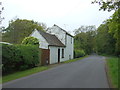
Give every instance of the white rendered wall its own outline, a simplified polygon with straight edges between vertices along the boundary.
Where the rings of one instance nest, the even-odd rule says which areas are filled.
[[[65,61],[71,59],[73,59],[74,51],[74,45],[73,47],[74,43],[74,38],[67,34],[66,33],[65,31],[61,30],[62,29],[56,26],[51,27],[53,28],[49,28],[47,32],[51,34],[52,34],[56,35],[61,42],[65,45],[67,46],[64,48],[64,54],[65,54],[63,59],[62,57],[60,61]],[[60,52],[62,53],[62,51],[60,48]],[[61,54],[61,55],[62,55],[63,54]]]
[[[64,47],[59,47],[49,46],[50,52],[50,64],[58,63],[58,49],[60,49],[60,62],[65,61],[65,55],[64,57],[63,59],[62,56],[62,49],[64,49],[64,54],[65,54],[65,50]]]
[[[58,63],[58,47],[51,46],[49,47],[50,51],[50,64],[57,63]]]
[[[56,36],[65,46],[65,36],[66,32],[65,32],[56,26],[51,27],[53,28],[49,28],[47,32],[51,34],[57,35]]]
[[[41,34],[38,34],[40,33],[36,30],[34,30],[32,34],[30,36],[37,38],[39,41],[39,48],[48,49],[48,43],[47,42]]]
[[[74,52],[73,54],[74,48],[73,44],[74,46],[74,41],[73,37],[72,37],[68,35],[66,36],[67,40],[65,51],[65,54],[66,60],[73,59],[73,56]]]

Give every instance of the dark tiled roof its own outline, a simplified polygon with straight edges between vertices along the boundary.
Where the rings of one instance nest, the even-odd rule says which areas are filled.
[[[49,45],[53,46],[57,46],[64,47],[65,45],[54,35],[52,35],[43,31],[39,30],[38,32],[44,37],[49,44]]]

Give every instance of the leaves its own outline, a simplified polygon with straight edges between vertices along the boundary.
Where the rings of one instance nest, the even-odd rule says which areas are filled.
[[[114,10],[118,10],[120,7],[120,1],[118,0],[106,0],[108,1],[100,0],[95,0],[91,2],[93,3],[91,4],[98,3],[100,5],[100,9],[98,10],[102,10],[106,11],[106,10],[110,12],[110,11]]]
[[[2,31],[4,31],[3,36],[3,41],[7,41],[8,42],[17,44],[21,43],[24,38],[29,36],[32,32],[34,29],[41,30],[43,30],[43,27],[41,26],[36,22],[32,20],[28,20],[24,19],[23,20],[21,19],[17,19],[15,20],[11,20],[8,27],[7,28]]]
[[[39,45],[39,40],[37,38],[33,37],[25,37],[23,41],[22,40],[22,44],[29,45]]]
[[[77,49],[81,50],[81,49],[85,51],[86,54],[89,54],[95,51],[95,43],[94,38],[96,34],[96,30],[95,26],[81,26],[81,27],[75,30],[75,34],[76,34],[74,38],[74,48]]]

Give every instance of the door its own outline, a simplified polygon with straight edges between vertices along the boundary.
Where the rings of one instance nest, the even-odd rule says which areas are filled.
[[[58,49],[58,64],[60,61],[60,49]]]
[[[41,65],[48,65],[49,64],[50,54],[50,50],[48,49],[41,49]]]

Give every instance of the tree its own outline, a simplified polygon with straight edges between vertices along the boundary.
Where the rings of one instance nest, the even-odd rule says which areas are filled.
[[[73,31],[75,35],[76,35],[82,32],[95,31],[96,29],[95,25],[87,26],[82,26],[84,25],[81,26],[77,29],[76,29]]]
[[[25,37],[22,42],[22,44],[29,45],[29,44],[32,45],[37,45],[38,47],[39,43],[39,40],[37,38],[33,37]]]
[[[1,24],[3,19],[5,18],[1,16],[2,12],[4,9],[3,5],[2,7],[2,2],[0,2],[0,24]]]
[[[105,10],[103,11],[107,10],[110,11],[114,10],[118,10],[120,7],[120,1],[118,0],[105,0],[107,1],[101,0],[96,0],[92,2],[92,4],[97,3],[100,5],[100,9],[98,10]]]
[[[75,49],[84,50],[86,54],[90,54],[94,52],[95,50],[95,43],[94,38],[96,34],[96,31],[95,26],[81,26],[81,27],[75,30],[74,33],[75,31],[74,42],[74,47]]]
[[[120,20],[118,10],[112,15],[111,19],[108,19],[107,21],[109,29],[109,33],[113,34],[113,35],[116,40],[116,54],[119,55],[120,53],[120,46],[119,48],[120,44]]]
[[[100,7],[99,11],[100,10],[104,10],[105,12],[105,10],[110,11],[114,10],[115,12],[112,17],[112,18],[107,20],[109,31],[107,31],[113,34],[115,39],[116,39],[116,55],[120,55],[120,46],[119,48],[120,44],[120,0],[109,0],[105,1],[101,0],[96,0],[91,3],[99,3]]]
[[[42,25],[41,27],[40,24],[37,24],[39,23],[32,20],[28,20],[24,19],[23,20],[21,19],[17,19],[15,20],[11,20],[8,27],[1,32],[3,32],[2,36],[3,34],[3,41],[6,41],[12,43],[17,43],[17,44],[21,43],[24,38],[29,36],[32,32],[34,29],[40,30],[44,30],[43,29]]]
[[[102,54],[107,54],[112,55],[110,54],[115,54],[115,47],[116,39],[114,39],[112,34],[109,33],[109,30],[108,23],[104,22],[104,24],[102,24],[98,27],[97,32],[97,34],[95,38],[96,43],[96,47],[97,53]]]

